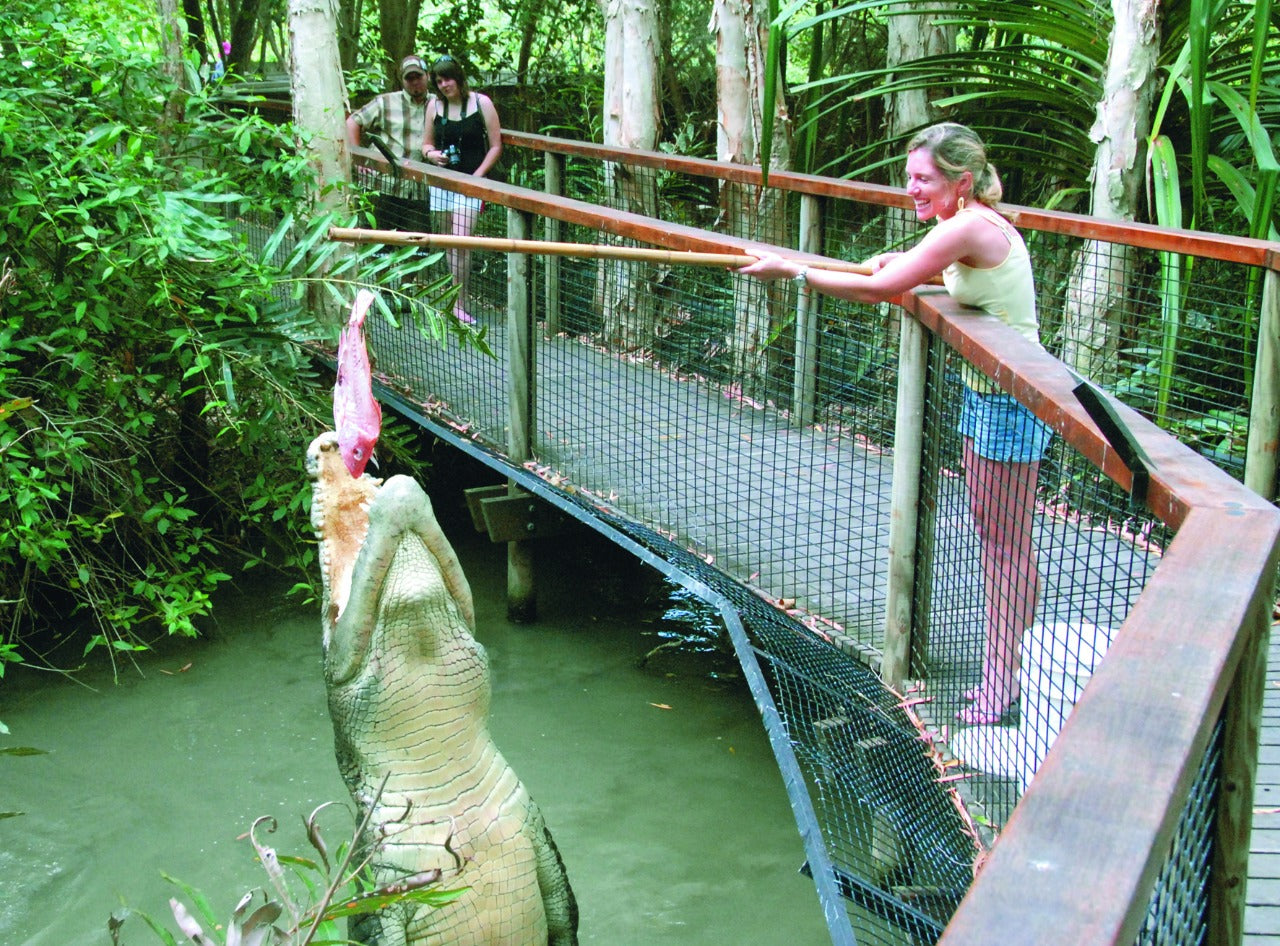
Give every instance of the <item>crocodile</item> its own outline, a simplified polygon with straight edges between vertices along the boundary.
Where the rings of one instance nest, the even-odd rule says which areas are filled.
[[[323,666],[339,768],[360,816],[371,816],[358,844],[379,885],[438,871],[441,889],[466,888],[459,898],[439,908],[405,902],[351,922],[352,940],[378,946],[542,946],[577,944],[578,909],[561,857],[539,809],[492,739],[488,726],[491,685],[485,649],[475,637],[475,613],[470,587],[455,553],[439,525],[427,495],[414,479],[399,474],[383,481],[368,474],[352,477],[335,431],[315,439],[307,451],[307,468],[312,481],[312,522],[319,540],[322,580]]]

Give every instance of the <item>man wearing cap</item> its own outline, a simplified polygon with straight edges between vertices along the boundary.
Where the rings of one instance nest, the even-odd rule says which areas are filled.
[[[428,85],[427,67],[423,59],[416,55],[408,55],[400,62],[399,72],[403,87],[401,91],[379,94],[346,119],[348,144],[352,146],[361,146],[364,133],[377,134],[398,159],[417,157],[425,134]],[[383,187],[375,202],[375,218],[380,228],[424,231],[429,229],[425,196],[421,183],[398,176],[394,183]]]

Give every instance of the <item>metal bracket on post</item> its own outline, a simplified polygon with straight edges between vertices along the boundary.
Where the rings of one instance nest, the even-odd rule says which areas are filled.
[[[1139,445],[1129,430],[1121,421],[1104,393],[1087,380],[1077,376],[1078,383],[1072,391],[1126,467],[1130,470],[1132,477],[1130,500],[1138,507],[1145,507],[1151,461]]]
[[[368,137],[371,142],[390,164],[393,179],[398,181],[402,175],[399,161],[382,138],[374,133],[369,133]]]
[[[556,536],[564,532],[566,517],[556,509],[528,493],[509,495],[507,486],[500,485],[463,490],[476,531],[487,534],[494,543],[519,541]]]

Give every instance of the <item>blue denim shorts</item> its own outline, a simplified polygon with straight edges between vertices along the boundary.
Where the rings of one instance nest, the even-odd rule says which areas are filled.
[[[961,435],[973,439],[975,452],[980,456],[994,461],[1028,463],[1042,460],[1052,437],[1052,430],[1012,396],[1002,393],[982,394],[965,386],[963,406],[957,430]]]

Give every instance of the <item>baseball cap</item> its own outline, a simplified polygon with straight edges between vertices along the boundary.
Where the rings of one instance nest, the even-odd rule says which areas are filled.
[[[402,80],[408,73],[417,72],[425,74],[428,72],[425,62],[422,58],[416,55],[409,55],[404,58],[400,65],[400,73]]]

